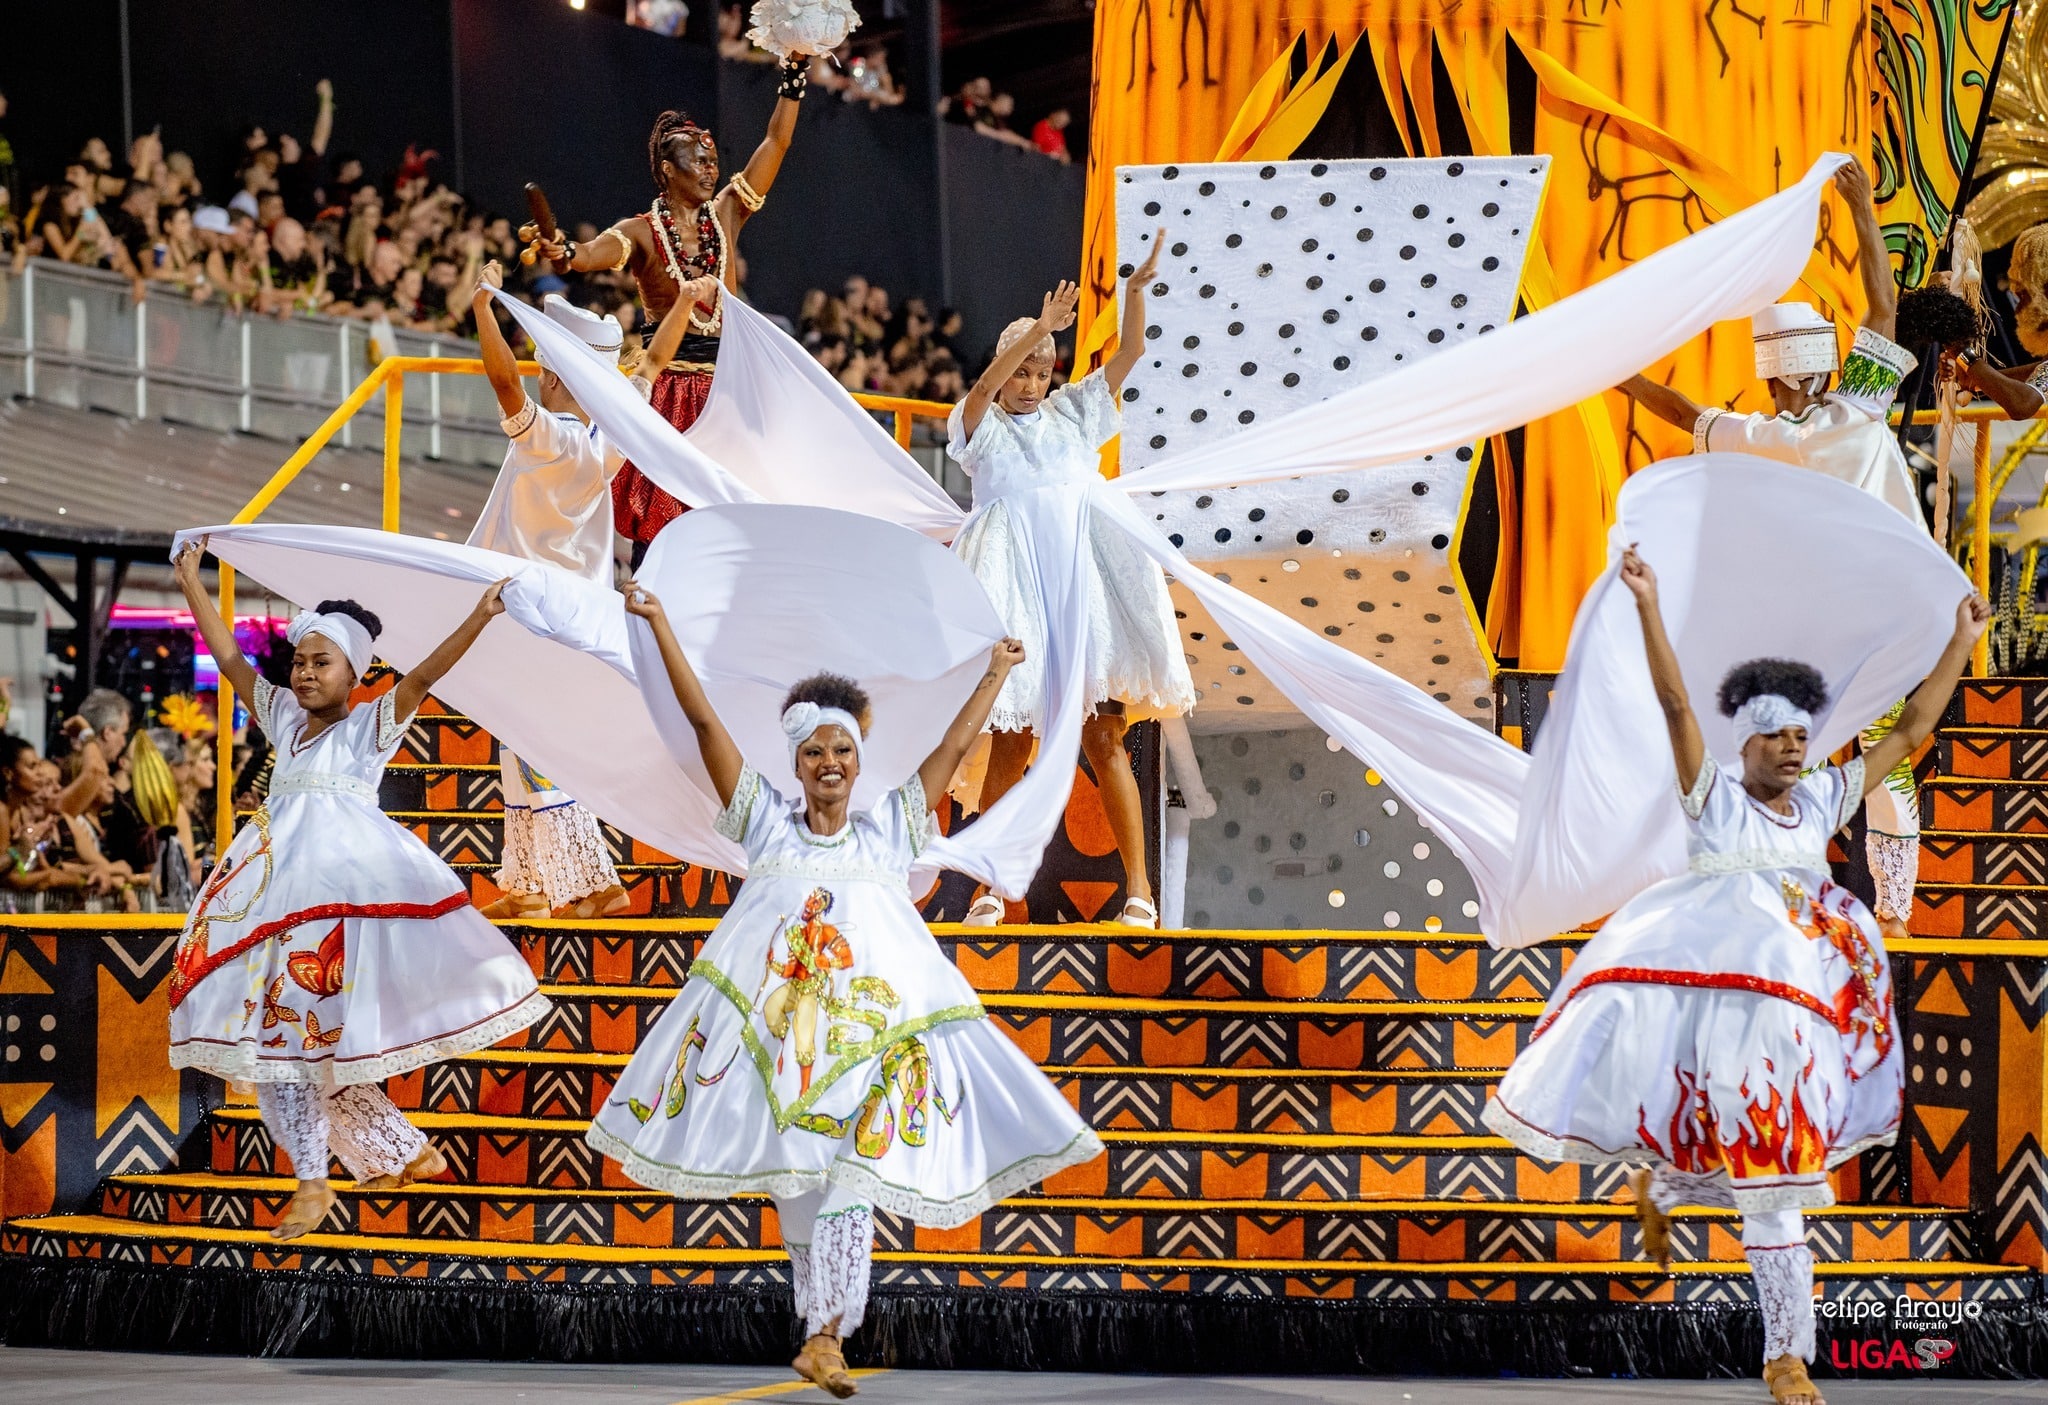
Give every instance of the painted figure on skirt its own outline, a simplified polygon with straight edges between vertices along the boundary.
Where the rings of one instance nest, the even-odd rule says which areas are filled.
[[[1901,305],[1865,171],[1852,162],[1834,176],[1854,219],[1865,311],[1847,362],[1841,362],[1833,325],[1807,303],[1783,303],[1765,309],[1752,319],[1757,375],[1768,384],[1777,412],[1744,415],[1701,404],[1640,374],[1619,387],[1651,414],[1693,432],[1695,450],[1748,453],[1825,472],[1884,500],[1916,523],[1926,524],[1916,481],[1888,417],[1903,379],[1918,363],[1907,347],[1894,340]],[[1879,921],[1893,938],[1905,936],[1918,870],[1920,820],[1917,788],[1908,756],[1866,804],[1869,864]],[[1876,743],[1896,725],[1897,709],[1874,722],[1866,741]],[[1839,368],[1839,385],[1829,388]]]
[[[1048,389],[1056,361],[1053,334],[1073,324],[1078,288],[1067,282],[1046,296],[1040,317],[1012,322],[1000,336],[994,361],[951,413],[948,451],[973,481],[973,509],[954,545],[979,578],[1009,631],[1026,643],[1026,660],[1009,676],[989,718],[992,737],[979,807],[991,807],[1023,777],[1049,710],[1043,653],[1049,621],[1029,542],[1050,495],[1073,491],[1100,478],[1099,450],[1122,429],[1117,397],[1145,348],[1144,290],[1155,274],[1165,232],[1155,234],[1151,255],[1126,280],[1118,351],[1100,370],[1056,390]],[[1125,925],[1156,928],[1159,916],[1146,863],[1141,799],[1123,744],[1131,707],[1153,715],[1177,715],[1192,710],[1196,697],[1163,573],[1113,524],[1094,524],[1090,513],[1082,555],[1088,622],[1084,652],[1088,710],[1081,741],[1125,868],[1127,902],[1118,920]],[[1005,912],[1000,898],[984,893],[963,919],[970,926],[996,926]]]
[[[1670,1210],[1683,1203],[1736,1209],[1765,1324],[1764,1379],[1783,1405],[1818,1405],[1804,1368],[1814,1355],[1813,1270],[1801,1210],[1834,1203],[1828,1172],[1865,1149],[1894,1140],[1902,1109],[1902,1059],[1886,948],[1869,910],[1830,880],[1826,846],[1865,793],[1932,731],[1990,614],[1979,597],[1961,603],[1947,648],[1888,734],[1846,765],[1807,770],[1807,727],[1827,699],[1820,673],[1802,663],[1761,659],[1732,669],[1720,688],[1720,709],[1733,718],[1739,773],[1708,756],[1660,610],[1655,574],[1631,549],[1621,576],[1636,597],[1653,684],[1668,725],[1681,805],[1690,827],[1688,873],[1656,883],[1623,905],[1584,948],[1484,1111],[1485,1124],[1529,1154],[1549,1161],[1650,1163],[1633,1178],[1647,1252],[1668,1267]]]
[[[351,708],[350,695],[372,661],[378,618],[351,601],[328,601],[294,619],[286,635],[294,647],[290,688],[276,688],[256,674],[198,580],[203,541],[180,550],[175,572],[209,650],[272,742],[277,758],[266,801],[237,835],[197,897],[180,940],[170,987],[170,1063],[255,1087],[265,1125],[291,1160],[298,1188],[272,1237],[291,1240],[316,1228],[336,1199],[326,1177],[330,1150],[363,1188],[389,1188],[441,1174],[447,1162],[384,1094],[382,1080],[495,1043],[541,1019],[549,1006],[524,958],[470,904],[466,882],[378,806],[378,782],[422,699],[503,608],[496,583],[444,643],[374,703]]]
[[[923,764],[869,811],[851,811],[869,713],[867,694],[848,680],[821,674],[792,688],[781,719],[802,796],[779,796],[742,754],[709,702],[657,599],[629,584],[627,609],[650,622],[673,688],[722,805],[719,831],[746,849],[749,874],[732,908],[708,939],[681,991],[639,1048],[587,1135],[636,1182],[686,1198],[720,1199],[748,1190],[773,1195],[807,1341],[793,1363],[798,1374],[840,1397],[856,1393],[840,1347],[865,1314],[875,1208],[933,1228],[956,1227],[1044,1176],[1101,1154],[1101,1142],[1017,1046],[992,1026],[971,986],[934,943],[908,894],[908,870],[937,830],[929,795],[939,794],[975,740],[1023,648],[1011,639],[994,648],[986,674]]]
[[[795,132],[811,59],[799,53],[783,60],[778,95],[766,136],[743,168],[721,187],[719,153],[710,132],[683,111],[666,111],[656,121],[649,138],[649,165],[658,194],[648,211],[619,221],[585,244],[540,238],[531,225],[520,231],[541,254],[578,271],[629,269],[648,317],[662,319],[680,300],[688,303],[688,330],[662,365],[647,365],[653,385],[652,404],[678,431],[689,429],[705,407],[715,370],[722,320],[720,301],[706,290],[717,287],[739,292],[737,238],[744,223],[763,206]],[[686,508],[627,463],[612,482],[614,519],[618,532],[632,543],[632,564],[636,569],[658,532]]]
[[[513,354],[493,314],[490,289],[502,287],[502,268],[493,260],[482,268],[472,301],[485,369],[501,410],[501,425],[510,441],[503,466],[467,544],[549,564],[610,588],[615,571],[610,487],[624,457],[593,425],[555,371],[542,362],[538,403],[527,395]],[[629,903],[597,817],[500,744],[504,813],[502,865],[495,879],[504,896],[482,909],[490,917],[599,917],[622,911]],[[542,302],[545,315],[614,360],[624,343],[621,325],[550,294]],[[653,337],[643,366],[664,364],[684,335],[688,312],[680,300]],[[715,305],[718,291],[713,284],[698,291]],[[634,382],[647,394],[648,380],[637,376]]]

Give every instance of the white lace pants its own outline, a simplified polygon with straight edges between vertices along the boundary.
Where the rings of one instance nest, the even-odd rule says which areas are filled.
[[[776,1201],[782,1239],[790,1255],[796,1311],[804,1319],[807,1335],[826,1333],[844,1337],[858,1329],[863,1319],[869,1291],[873,1237],[872,1207],[835,1183],[825,1190]]]
[[[404,1117],[378,1085],[355,1085],[331,1090],[301,1084],[263,1084],[257,1086],[258,1107],[274,1140],[286,1151],[296,1176],[304,1181],[326,1177],[330,1150],[356,1181],[401,1173],[426,1146],[426,1137]]]
[[[1742,1243],[1752,1274],[1765,1329],[1764,1362],[1789,1354],[1811,1362],[1815,1354],[1814,1259],[1804,1240],[1803,1214],[1795,1209],[1745,1213],[1742,1218]],[[1725,1172],[1685,1173],[1661,1164],[1653,1170],[1649,1194],[1655,1208],[1667,1213],[1681,1204],[1735,1210],[1731,1186]]]

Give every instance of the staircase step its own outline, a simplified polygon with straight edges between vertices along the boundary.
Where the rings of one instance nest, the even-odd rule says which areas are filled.
[[[387,765],[380,788],[380,806],[388,812],[473,812],[502,810],[501,772],[494,759],[487,763],[451,764],[395,761]]]
[[[1303,1070],[1053,1066],[1044,1070],[1091,1126],[1116,1129],[1163,1131],[1173,1127],[1212,1132],[1281,1132],[1485,1136],[1479,1114],[1497,1079],[1488,1073],[1425,1071],[1364,1073]],[[390,1080],[386,1087],[401,1109],[456,1114],[589,1118],[609,1097],[627,1054],[563,1054],[494,1048]]]
[[[1108,1259],[1474,1262],[1607,1262],[1644,1256],[1633,1208],[1628,1203],[1550,1204],[1425,1201],[1362,1204],[1018,1197],[955,1231],[923,1230],[893,1215],[878,1215],[877,1249],[1047,1255]],[[583,1244],[655,1249],[775,1249],[781,1243],[770,1201],[757,1195],[712,1202],[679,1201],[643,1190],[557,1191],[430,1183],[395,1192],[360,1193],[338,1180],[339,1201],[322,1230],[335,1235],[405,1236],[428,1242],[477,1240],[535,1245]],[[268,1230],[280,1220],[297,1182],[281,1177],[141,1175],[112,1177],[101,1189],[100,1214],[141,1224]],[[1963,1214],[1948,1209],[1840,1206],[1808,1214],[1809,1240],[1819,1261],[1968,1259],[1970,1242]],[[1681,1261],[1740,1259],[1740,1223],[1731,1211],[1687,1210],[1674,1217],[1674,1256]]]
[[[874,1286],[880,1290],[927,1288],[1166,1292],[1353,1300],[1369,1298],[1477,1299],[1488,1301],[1720,1302],[1749,1293],[1747,1266],[1739,1257],[1683,1264],[1664,1275],[1640,1262],[1344,1262],[1155,1258],[1081,1259],[1042,1254],[877,1250]],[[184,1226],[173,1229],[98,1215],[62,1215],[10,1222],[0,1234],[0,1254],[252,1271],[306,1271],[387,1280],[399,1276],[468,1282],[573,1281],[584,1286],[762,1286],[787,1284],[787,1260],[780,1252],[758,1249],[671,1249],[563,1244],[543,1246],[478,1240],[438,1242],[402,1236],[315,1233],[281,1245],[261,1230]],[[1822,1297],[1946,1299],[2016,1307],[2030,1302],[2036,1278],[2031,1269],[1979,1263],[1862,1260],[1816,1266]]]
[[[1937,763],[1941,774],[1966,779],[2019,780],[2048,778],[2048,729],[1988,728],[1963,727],[1942,729],[1936,736]]]
[[[1572,1202],[1613,1199],[1626,1184],[1625,1166],[1556,1166],[1522,1157],[1503,1139],[1489,1137],[1109,1130],[1101,1132],[1107,1155],[1049,1178],[1043,1193],[1056,1197],[1260,1199],[1337,1201],[1438,1199]],[[411,1116],[448,1158],[455,1181],[479,1185],[578,1190],[635,1186],[584,1141],[585,1118],[535,1118],[418,1113]],[[290,1171],[253,1106],[216,1109],[199,1168],[221,1175],[283,1176]]]
[[[1425,1068],[1504,1069],[1523,1045],[1543,1007],[1540,1001],[1315,1001],[1155,999],[1034,993],[985,995],[990,1020],[1037,1063],[1282,1068],[1340,1070]],[[631,1053],[675,998],[674,988],[543,985],[554,1006],[540,1021],[508,1042],[513,1047],[559,1052]]]
[[[2048,780],[1982,780],[1939,775],[1921,787],[1923,825],[1934,830],[1982,833],[2048,833]]]
[[[1495,950],[1478,935],[1340,931],[1250,932],[1226,930],[1133,934],[1121,927],[1004,927],[992,938],[989,929],[938,923],[931,928],[935,941],[979,992],[1084,996],[1107,992],[1172,1001],[1231,999],[1430,1001],[1544,1000],[1584,939],[1564,939],[1521,950]],[[680,985],[713,923],[684,921],[672,924],[638,924],[628,933],[604,923],[504,924],[542,979],[582,985]]]
[[[1946,723],[1957,726],[2033,729],[2048,729],[2048,678],[1998,677],[1964,680],[1949,707]]]
[[[1923,830],[1921,836],[1919,878],[1922,883],[1941,885],[1986,886],[2048,886],[2048,833],[1977,833],[1947,830]]]
[[[1959,939],[1965,937],[1980,941],[2036,941],[2048,932],[2048,887],[2013,883],[1978,885],[1921,882],[1917,887],[1909,931],[1916,937]]]

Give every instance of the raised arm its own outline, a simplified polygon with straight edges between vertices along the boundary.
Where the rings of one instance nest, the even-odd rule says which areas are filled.
[[[394,689],[394,705],[399,718],[408,718],[416,711],[433,687],[463,656],[475,642],[491,619],[505,610],[501,594],[510,577],[494,582],[484,593],[469,615],[426,659],[405,674]]]
[[[1957,605],[1955,629],[1947,646],[1925,681],[1911,694],[1894,729],[1864,753],[1865,766],[1864,789],[1866,794],[1883,784],[1886,777],[1917,750],[1934,729],[1953,694],[1977,640],[1990,621],[1992,609],[1982,596],[1972,594]]]
[[[1656,417],[1690,432],[1706,409],[1678,391],[1640,374],[1619,385],[1618,389]]]
[[[333,89],[331,80],[323,78],[316,85],[319,107],[309,147],[315,155],[323,157],[331,140],[335,110],[333,102]]]
[[[651,392],[652,383],[674,358],[687,331],[691,315],[698,306],[715,307],[723,288],[715,277],[707,275],[684,284],[674,302],[659,324],[643,355],[635,379],[644,382]]]
[[[523,409],[528,397],[517,368],[517,360],[496,319],[491,290],[503,287],[503,269],[496,260],[490,260],[480,271],[471,299],[471,304],[487,378],[493,388],[503,418],[509,419]]]
[[[763,140],[749,159],[742,173],[746,182],[756,195],[764,197],[768,194],[793,139],[801,106],[801,96],[812,60],[810,55],[791,55],[783,60],[780,69],[779,95]],[[745,222],[752,212],[744,203],[736,200],[728,202],[733,223],[729,229]]]
[[[1156,230],[1150,254],[1125,283],[1122,318],[1117,352],[1104,365],[1105,380],[1112,392],[1120,392],[1129,373],[1137,364],[1146,346],[1145,293],[1156,272],[1165,237],[1164,227]]]
[[[992,649],[987,670],[935,749],[919,768],[918,774],[926,797],[936,803],[986,724],[1003,683],[1012,668],[1024,660],[1025,650],[1020,640],[1006,637]]]
[[[1852,215],[1858,246],[1858,269],[1867,308],[1860,324],[1889,339],[1894,335],[1898,292],[1882,230],[1878,222],[1870,180],[1859,161],[1853,161],[1835,174],[1835,182]]]
[[[245,700],[253,700],[258,676],[237,645],[232,630],[223,619],[199,579],[200,564],[204,555],[205,539],[187,544],[174,561],[174,575],[195,618],[195,623],[217,664],[220,673]],[[267,723],[267,719],[258,718],[259,723]]]
[[[672,630],[659,600],[650,592],[628,580],[623,587],[627,612],[649,621],[677,700],[696,735],[699,749],[721,804],[730,805],[744,769],[744,758],[714,710]]]
[[[1680,791],[1688,794],[1697,780],[1706,755],[1699,724],[1691,708],[1682,673],[1662,619],[1655,574],[1631,547],[1622,557],[1621,579],[1636,597],[1652,681],[1669,731]]]
[[[1002,386],[1028,359],[1039,340],[1072,324],[1079,295],[1078,284],[1063,280],[1055,291],[1045,295],[1041,313],[1031,329],[995,358],[970,389],[964,401],[963,428],[966,435],[972,436]]]
[[[1982,355],[1958,357],[1961,382],[1969,389],[1994,401],[2014,420],[2032,419],[2042,408],[2045,397],[2026,380],[1994,367]]]

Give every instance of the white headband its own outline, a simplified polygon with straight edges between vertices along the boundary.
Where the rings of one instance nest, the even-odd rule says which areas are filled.
[[[1773,735],[1789,727],[1796,726],[1812,731],[1813,717],[1783,696],[1775,694],[1758,694],[1739,707],[1733,718],[1735,745],[1739,754],[1749,740],[1756,735]]]
[[[358,620],[346,614],[301,611],[292,620],[286,631],[287,640],[295,647],[309,634],[317,634],[330,640],[342,650],[357,677],[361,678],[371,665],[374,656],[372,636]]]
[[[814,702],[805,701],[793,704],[784,711],[781,718],[782,728],[789,743],[792,766],[802,745],[822,727],[833,725],[841,727],[852,741],[858,758],[862,748],[862,736],[857,719],[843,709],[821,706]]]

